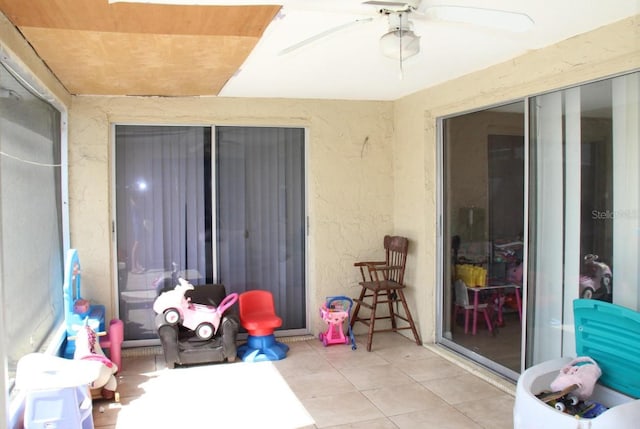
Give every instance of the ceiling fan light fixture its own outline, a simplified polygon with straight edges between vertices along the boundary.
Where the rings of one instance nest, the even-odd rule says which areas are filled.
[[[412,30],[400,28],[391,30],[380,38],[380,48],[383,55],[390,58],[398,60],[405,60],[416,55],[420,52],[420,36],[416,35]]]

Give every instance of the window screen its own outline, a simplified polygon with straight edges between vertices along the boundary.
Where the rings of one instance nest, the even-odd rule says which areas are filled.
[[[0,269],[2,294],[1,300],[4,323],[4,341],[10,379],[14,376],[15,367],[20,357],[27,353],[42,350],[49,335],[62,319],[63,250],[62,239],[60,125],[60,114],[55,108],[32,94],[19,83],[4,67],[0,67],[0,248],[1,260]]]

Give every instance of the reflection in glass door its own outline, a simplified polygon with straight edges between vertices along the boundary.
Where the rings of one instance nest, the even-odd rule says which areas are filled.
[[[529,212],[532,212],[528,248],[528,302],[533,311],[528,312],[526,358],[526,367],[560,356],[575,356],[573,301],[578,298],[603,300],[638,311],[640,303],[638,260],[640,256],[640,196],[638,189],[640,182],[640,114],[640,73],[637,72],[533,97],[530,102],[531,122],[530,138],[532,163]]]
[[[178,277],[183,277],[196,286],[214,281],[211,226],[212,197],[211,186],[211,127],[116,125],[116,208],[119,315],[125,326],[125,341],[158,341],[152,304],[159,293],[175,286]]]
[[[443,190],[443,249],[450,257],[444,259],[442,305],[442,343],[498,371],[514,378],[521,368],[522,299],[525,170],[524,119],[524,102],[519,102],[504,106],[445,119],[442,124],[444,173]]]

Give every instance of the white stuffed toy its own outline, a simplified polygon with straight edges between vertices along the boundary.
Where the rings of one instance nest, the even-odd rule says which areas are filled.
[[[580,400],[586,400],[592,395],[595,385],[602,373],[601,369],[593,359],[587,356],[582,356],[574,359],[562,368],[556,378],[551,382],[550,387],[552,391],[557,392],[561,391],[573,385],[579,386],[571,393]]]
[[[76,347],[74,355],[74,359],[94,361],[97,361],[103,364],[98,377],[89,385],[92,390],[100,389],[100,395],[106,399],[112,399],[115,397],[116,401],[118,400],[116,392],[117,384],[117,380],[115,374],[118,370],[117,365],[106,357],[98,342],[96,333],[89,326],[85,324],[85,326],[78,330],[75,341]]]

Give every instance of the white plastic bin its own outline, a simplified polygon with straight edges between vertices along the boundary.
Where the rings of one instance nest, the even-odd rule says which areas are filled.
[[[571,358],[562,358],[542,363],[534,366],[525,371],[518,380],[514,411],[514,429],[588,429],[637,429],[640,425],[640,401],[596,383],[591,400],[602,404],[610,409],[593,419],[579,419],[575,417],[561,412],[538,399],[535,394],[549,389],[549,385],[558,374],[561,368],[572,360]]]
[[[609,409],[593,419],[581,418],[564,413],[538,399],[535,395],[547,390],[563,366],[567,365],[573,358],[568,357],[547,361],[533,366],[522,373],[517,384],[514,412],[514,429],[636,429],[640,427],[640,348],[640,313],[612,304],[600,301],[579,299],[574,301],[574,308],[577,356],[590,356],[599,364],[603,373],[595,388],[590,400],[600,403]]]
[[[25,401],[24,429],[94,429],[92,414],[92,403],[88,388],[84,387],[71,387],[28,391]]]
[[[24,423],[24,429],[93,429],[92,402],[89,386],[99,375],[102,363],[97,361],[77,360],[71,360],[43,354],[33,353],[22,357],[18,362],[16,374],[16,388],[25,392]]]

